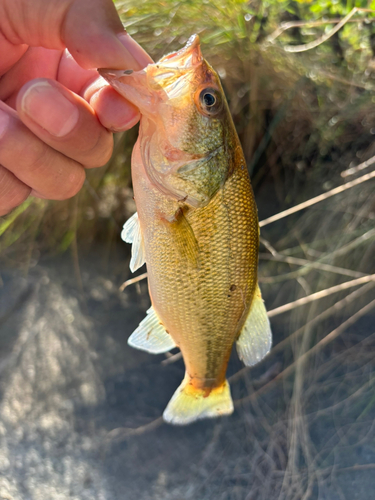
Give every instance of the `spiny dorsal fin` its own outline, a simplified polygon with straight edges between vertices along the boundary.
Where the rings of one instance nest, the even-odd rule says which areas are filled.
[[[121,238],[126,242],[132,244],[132,254],[130,264],[130,269],[133,273],[145,263],[145,255],[142,235],[141,231],[137,212],[131,217],[130,217],[124,225],[121,234]]]
[[[153,308],[151,306],[147,312],[147,316],[143,319],[136,330],[131,335],[128,340],[128,344],[132,347],[154,354],[159,354],[167,352],[176,347],[176,345],[172,338],[166,331],[162,325]]]
[[[220,416],[232,414],[234,408],[229,385],[226,379],[220,387],[216,387],[211,390],[207,396],[205,389],[196,389],[190,385],[190,379],[187,372],[183,381],[174,394],[168,404],[163,414],[163,418],[166,422],[177,425],[185,425],[197,420],[204,418],[214,418]]]
[[[272,341],[272,334],[270,324],[258,284],[254,294],[253,301],[247,318],[237,341],[236,345],[239,358],[243,361],[246,366],[251,366],[261,361],[271,349]]]

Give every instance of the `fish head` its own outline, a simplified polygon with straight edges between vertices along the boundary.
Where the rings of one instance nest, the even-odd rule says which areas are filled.
[[[139,108],[141,113],[140,146],[142,157],[146,172],[153,184],[167,195],[195,207],[206,206],[228,177],[233,162],[231,157],[238,141],[223,90],[218,75],[201,55],[199,36],[193,35],[182,49],[163,57],[156,63],[148,65],[144,70],[136,72],[124,71],[98,70],[100,74],[121,94]]]

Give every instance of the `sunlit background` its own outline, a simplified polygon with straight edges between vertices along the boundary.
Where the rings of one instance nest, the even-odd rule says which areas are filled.
[[[129,33],[156,59],[181,47],[194,32],[200,35],[203,54],[220,75],[246,156],[262,223],[259,279],[274,333],[274,347],[265,360],[251,370],[244,368],[234,352],[228,370],[236,411],[230,418],[198,422],[186,428],[166,426],[159,417],[183,376],[183,363],[175,350],[172,357],[154,356],[130,349],[125,342],[149,307],[146,279],[122,289],[123,282],[133,277],[129,271],[130,247],[120,240],[121,225],[135,212],[129,163],[137,129],[116,137],[113,159],[103,168],[88,171],[86,184],[79,194],[67,202],[52,202],[31,198],[0,222],[0,498],[19,500],[113,500],[255,500],[348,499],[373,500],[375,488],[375,377],[374,373],[375,267],[375,195],[375,13],[351,10],[355,7],[375,9],[375,2],[347,0],[291,1],[152,1],[117,0],[116,5]],[[330,37],[329,33],[347,15],[347,23]],[[282,212],[303,203],[295,213]],[[267,219],[280,213],[278,220]]]

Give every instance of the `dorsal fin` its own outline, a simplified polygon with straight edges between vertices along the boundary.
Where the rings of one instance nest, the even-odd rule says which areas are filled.
[[[143,319],[135,331],[131,335],[128,340],[128,344],[132,347],[155,354],[159,354],[167,352],[176,347],[176,345],[172,338],[167,332],[161,323],[152,306],[147,310],[147,316]]]
[[[132,254],[130,264],[130,269],[133,273],[145,263],[145,255],[142,235],[137,212],[133,216],[128,219],[124,225],[121,234],[121,238],[126,242],[132,244]]]
[[[271,349],[272,341],[272,334],[270,324],[258,284],[257,285],[249,313],[236,344],[238,354],[240,358],[246,366],[251,366],[261,361]]]

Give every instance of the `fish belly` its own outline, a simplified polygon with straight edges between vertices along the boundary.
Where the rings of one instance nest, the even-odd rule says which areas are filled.
[[[149,288],[153,306],[165,328],[181,350],[188,375],[194,388],[211,389],[224,383],[226,370],[233,343],[239,334],[249,310],[257,281],[258,240],[259,236],[258,229],[257,212],[247,171],[237,167],[206,207],[194,209],[182,206],[178,202],[167,197],[152,185],[145,172],[138,144],[134,149],[132,170],[134,192],[145,248]]]

